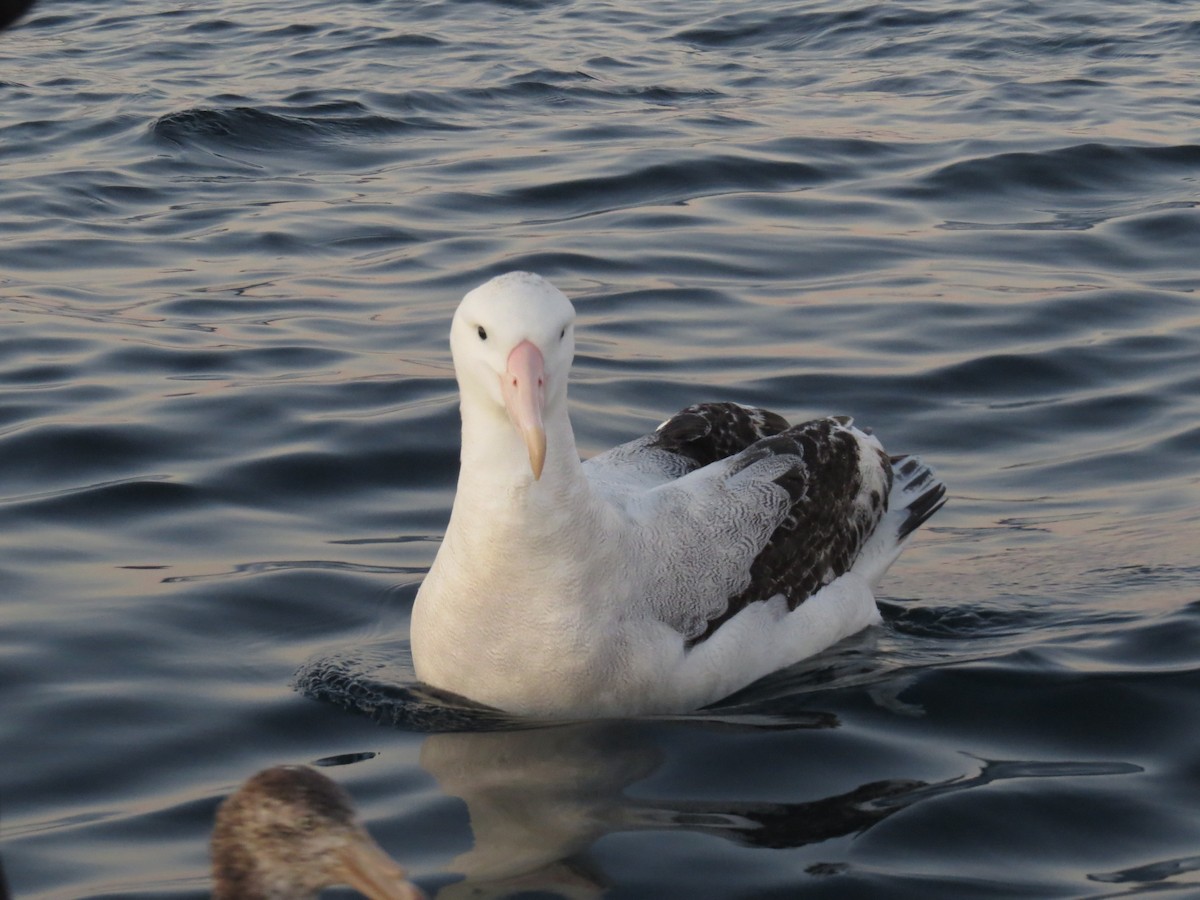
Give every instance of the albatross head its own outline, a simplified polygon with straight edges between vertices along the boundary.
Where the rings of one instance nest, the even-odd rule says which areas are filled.
[[[468,293],[458,308],[451,327],[451,347],[464,407],[469,403],[490,408],[500,416],[506,416],[524,439],[534,479],[540,479],[546,455],[546,412],[565,410],[567,379],[574,352],[573,325],[575,314],[569,299],[541,276],[525,272],[511,272],[494,278]]]
[[[425,894],[407,878],[405,872],[376,844],[355,817],[349,796],[327,777],[305,766],[279,766],[259,772],[222,803],[217,813],[212,842],[214,900],[315,900],[323,887],[348,883],[373,900],[425,900]]]

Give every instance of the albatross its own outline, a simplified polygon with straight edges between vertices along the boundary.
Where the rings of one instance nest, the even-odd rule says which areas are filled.
[[[305,766],[286,765],[269,768],[256,774],[222,802],[218,810],[211,844],[214,881],[213,900],[315,900],[323,887],[350,884],[371,900],[426,900],[426,895],[406,877],[406,873],[372,839],[355,817],[351,800],[342,788],[320,773]]]
[[[916,456],[888,456],[875,436],[841,415],[791,425],[774,412],[727,402],[701,403],[684,409],[646,435],[580,462],[568,409],[568,379],[574,353],[575,310],[566,296],[537,274],[511,271],[467,292],[453,317],[449,338],[460,394],[461,464],[450,521],[433,564],[419,590],[412,613],[411,644],[417,678],[436,687],[521,716],[556,719],[681,713],[711,704],[880,620],[873,591],[914,531],[944,504],[945,487]]]

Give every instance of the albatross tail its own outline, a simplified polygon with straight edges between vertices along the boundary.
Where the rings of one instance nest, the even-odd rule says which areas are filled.
[[[887,570],[899,555],[910,535],[946,503],[946,487],[918,457],[911,455],[890,456],[893,478],[888,500],[888,511],[864,546],[851,570],[867,579],[874,589]]]

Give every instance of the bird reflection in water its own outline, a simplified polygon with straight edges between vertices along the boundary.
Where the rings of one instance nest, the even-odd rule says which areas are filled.
[[[219,806],[212,841],[214,900],[313,900],[324,887],[348,884],[373,900],[424,900],[425,894],[407,879],[405,871],[380,848],[356,819],[349,796],[329,778],[304,766],[279,766],[259,772]]]
[[[667,757],[645,722],[587,722],[529,730],[433,734],[422,744],[421,763],[445,792],[466,801],[475,845],[448,866],[466,879],[441,888],[437,900],[499,898],[523,891],[535,891],[578,900],[602,895],[611,882],[585,851],[605,834],[629,831],[678,829],[708,834],[745,846],[776,849],[796,848],[862,832],[913,804],[952,792],[1014,778],[1123,774],[1137,769],[1124,763],[1056,763],[972,760],[978,771],[937,782],[897,779],[870,782],[844,793],[798,803],[677,799],[658,801],[628,797],[624,789],[654,773]],[[732,727],[728,723],[710,722],[707,727]],[[819,717],[810,726],[822,727]]]
[[[679,829],[710,834],[753,847],[796,847],[864,830],[904,806],[903,795],[926,786],[922,782],[897,780],[868,784],[848,793],[806,803],[737,802],[716,800],[655,802],[627,797],[624,789],[652,774],[664,762],[665,754],[638,722],[593,722],[522,731],[434,734],[422,746],[421,763],[444,791],[466,801],[475,840],[473,848],[455,859],[449,867],[466,878],[438,892],[438,899],[502,897],[516,891],[544,891],[578,900],[603,894],[608,880],[585,855],[586,848],[605,834],[624,831]]]

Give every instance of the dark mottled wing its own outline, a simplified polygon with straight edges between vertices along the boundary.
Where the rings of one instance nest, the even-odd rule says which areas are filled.
[[[645,598],[659,619],[681,633],[689,647],[704,641],[750,604],[782,596],[790,610],[851,569],[887,512],[895,478],[897,511],[907,514],[896,522],[896,544],[941,507],[946,489],[916,457],[887,457],[876,438],[854,426],[848,417],[824,418],[792,426],[776,413],[731,403],[706,403],[686,408],[662,424],[654,433],[614,448],[585,462],[585,471],[595,490],[644,526],[646,546],[655,559]]]
[[[748,605],[783,594],[790,610],[849,570],[886,510],[892,475],[891,462],[876,442],[851,426],[848,418],[825,418],[797,425],[756,442],[736,460],[735,472],[771,455],[794,458],[794,462],[774,482],[786,490],[791,503],[785,518],[752,562],[748,586],[729,599],[726,609],[710,618],[703,632],[688,638],[690,647],[702,641]]]
[[[765,410],[726,402],[698,404],[688,407],[666,421],[650,436],[648,446],[672,453],[688,461],[690,468],[702,467],[740,452],[760,440],[784,432],[790,425],[781,415]]]
[[[585,470],[594,487],[614,501],[671,481],[742,451],[760,439],[780,433],[790,427],[783,417],[769,411],[727,402],[691,405],[664,422],[651,434],[613,448],[586,461]]]

